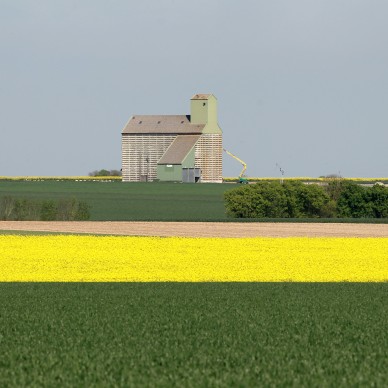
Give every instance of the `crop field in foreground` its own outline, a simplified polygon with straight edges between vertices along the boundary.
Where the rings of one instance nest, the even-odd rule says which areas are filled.
[[[311,282],[333,282],[337,281],[368,282],[388,281],[388,238],[238,238],[209,238],[82,236],[19,236],[5,235],[0,237],[0,281],[10,282],[15,281],[80,282],[124,282],[128,281],[147,282],[175,281],[180,282],[228,281],[237,282],[245,281],[274,282],[278,281]]]
[[[386,323],[388,319],[388,283],[134,283],[0,283],[0,386],[299,386],[388,386],[388,338]]]

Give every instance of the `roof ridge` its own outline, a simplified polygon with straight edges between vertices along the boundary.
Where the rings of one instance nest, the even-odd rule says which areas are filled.
[[[206,100],[211,96],[216,97],[211,93],[207,94],[196,94],[191,97],[191,100],[201,100],[205,99]]]
[[[202,131],[205,126],[204,124],[195,124],[190,122],[190,115],[133,115],[123,128],[122,133],[162,133],[177,134],[202,133]]]

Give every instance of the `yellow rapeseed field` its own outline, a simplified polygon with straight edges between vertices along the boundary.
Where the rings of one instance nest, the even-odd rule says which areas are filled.
[[[150,282],[167,281],[193,282],[202,281],[237,281],[276,282],[280,281],[315,282],[349,281],[354,282],[379,282],[388,280],[388,238],[191,238],[124,237],[86,236],[29,236],[1,235],[0,240],[0,281],[96,282],[105,281],[121,282],[128,281]]]

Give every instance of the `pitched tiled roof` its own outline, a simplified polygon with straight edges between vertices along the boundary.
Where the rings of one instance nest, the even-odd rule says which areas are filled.
[[[182,115],[136,115],[132,116],[122,131],[123,134],[128,133],[136,134],[137,133],[141,134],[148,133],[156,133],[179,134],[201,134],[205,125],[190,124],[190,116]]]
[[[157,164],[181,164],[187,155],[194,146],[200,137],[200,135],[178,135],[171,144]]]

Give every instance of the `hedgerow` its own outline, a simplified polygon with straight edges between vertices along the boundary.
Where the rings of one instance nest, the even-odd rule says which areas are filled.
[[[382,185],[376,184],[371,187],[362,186],[350,181],[340,179],[327,182],[326,185],[310,184],[304,184],[300,181],[283,181],[285,183],[264,181],[255,184],[242,186],[224,193],[226,211],[228,215],[237,218],[337,218],[388,218],[388,188]]]
[[[8,195],[0,198],[0,220],[31,221],[35,220],[50,221],[77,221],[90,219],[90,207],[85,201],[81,201],[75,198],[67,198],[56,200],[46,200],[40,201],[26,198],[20,199]]]

